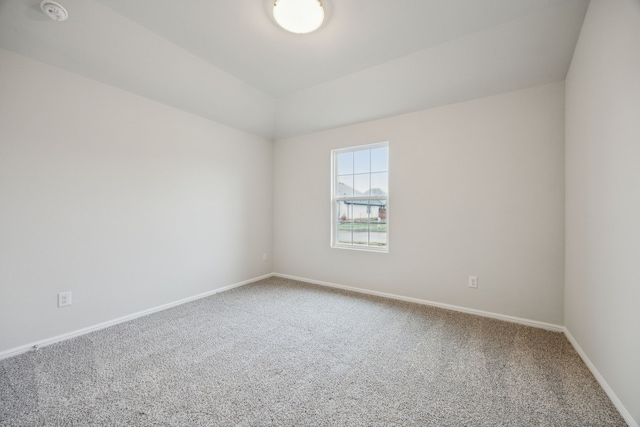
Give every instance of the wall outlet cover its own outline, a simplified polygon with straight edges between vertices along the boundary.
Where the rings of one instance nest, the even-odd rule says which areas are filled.
[[[477,276],[469,276],[468,281],[468,286],[471,288],[478,288],[478,280]]]
[[[72,303],[72,292],[70,291],[65,291],[67,292],[62,292],[58,293],[58,307],[62,307],[71,305]]]

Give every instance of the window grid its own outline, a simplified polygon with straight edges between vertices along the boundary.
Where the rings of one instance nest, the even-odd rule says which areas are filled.
[[[388,161],[388,142],[363,146],[354,147],[332,151],[332,204],[331,243],[332,247],[374,251],[381,252],[388,252],[388,176],[389,172]],[[376,165],[374,165],[374,153],[376,157]],[[367,162],[362,161],[366,154]]]

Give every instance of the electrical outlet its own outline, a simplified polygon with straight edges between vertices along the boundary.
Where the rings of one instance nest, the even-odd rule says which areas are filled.
[[[62,292],[58,293],[58,307],[62,307],[67,306],[72,304],[72,294],[71,290],[66,292]]]
[[[263,262],[266,262],[268,260],[268,256],[267,253],[263,253]]]
[[[478,280],[477,276],[469,276],[468,281],[468,286],[471,288],[478,288]]]

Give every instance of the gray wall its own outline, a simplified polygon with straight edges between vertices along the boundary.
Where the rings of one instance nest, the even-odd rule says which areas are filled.
[[[640,367],[638,363],[640,351],[640,0],[592,0],[588,11],[566,83],[566,254],[565,325],[591,362],[636,421],[640,424]]]
[[[262,252],[271,252],[272,142],[244,133],[88,79],[0,50],[0,239],[0,352],[263,275],[272,272],[271,262],[262,262]],[[56,308],[58,291],[73,291],[73,306]]]
[[[274,148],[274,236],[275,269],[277,273],[433,301],[560,325],[563,321],[564,238],[564,84],[556,83],[535,88],[298,137],[276,141]],[[390,159],[389,254],[384,254],[330,248],[330,151],[335,149],[389,140]],[[479,275],[479,290],[467,288],[468,275]]]

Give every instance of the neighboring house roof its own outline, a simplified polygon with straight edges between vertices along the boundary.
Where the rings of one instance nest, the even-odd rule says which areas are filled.
[[[370,194],[365,194],[355,189],[350,186],[343,183],[339,182],[337,186],[337,196],[367,196],[371,195],[372,197],[381,196],[387,196],[387,193],[379,188],[374,188],[370,190]]]
[[[370,194],[368,195],[358,191],[354,189],[350,186],[339,182],[338,187],[337,195],[340,196],[367,196],[371,195],[373,199],[367,200],[343,200],[342,202],[348,205],[353,205],[368,206],[366,205],[385,207],[388,201],[384,200],[375,199],[376,196],[385,196],[388,194],[378,188],[371,189]]]

